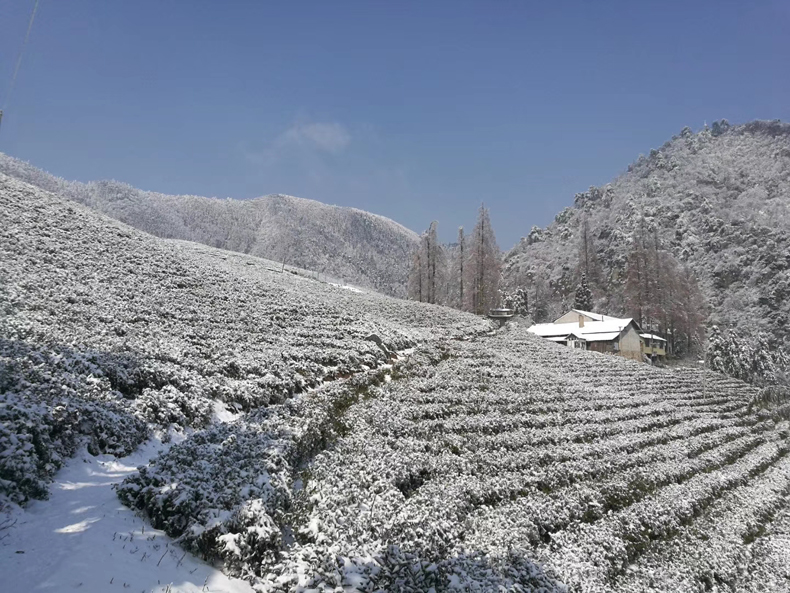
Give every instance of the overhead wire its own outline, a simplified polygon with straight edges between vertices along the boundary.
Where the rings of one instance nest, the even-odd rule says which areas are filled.
[[[31,13],[27,29],[13,72],[9,85],[7,89],[0,113],[0,124],[2,121],[2,115],[6,110],[16,83],[25,50],[28,43],[33,24],[40,0],[35,0],[32,12]]]

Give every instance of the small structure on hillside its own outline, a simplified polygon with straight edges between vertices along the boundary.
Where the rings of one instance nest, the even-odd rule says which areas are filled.
[[[500,328],[506,322],[514,316],[515,312],[512,308],[495,308],[489,310],[488,318],[499,321]]]
[[[667,340],[657,335],[649,333],[639,333],[643,343],[643,354],[652,360],[658,359],[663,360],[666,355]]]
[[[550,341],[575,348],[613,354],[639,361],[643,361],[643,348],[639,325],[631,318],[618,318],[580,310],[573,309],[551,323],[535,324],[527,330]]]

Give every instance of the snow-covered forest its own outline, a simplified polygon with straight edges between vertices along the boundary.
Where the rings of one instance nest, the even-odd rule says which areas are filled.
[[[140,190],[126,184],[113,181],[83,183],[57,178],[29,164],[0,153],[0,172],[68,198],[156,236],[194,241],[211,246],[257,256],[318,272],[345,282],[375,289],[386,294],[404,297],[408,270],[408,257],[417,240],[416,234],[390,219],[356,209],[325,205],[317,201],[282,195],[272,195],[250,200],[218,199],[187,195],[174,196]]]
[[[211,591],[608,591],[789,590],[790,535],[790,401],[782,390],[755,387],[710,371],[658,368],[598,353],[576,351],[540,340],[515,323],[498,330],[482,317],[437,305],[396,299],[284,271],[277,262],[188,242],[154,237],[38,187],[0,174],[0,310],[0,497],[5,519],[0,520],[0,570],[12,588],[80,586],[85,590]],[[101,486],[112,486],[126,510],[96,496]],[[222,567],[225,577],[200,558]]]
[[[559,213],[547,228],[534,227],[504,259],[504,282],[507,287],[526,287],[533,300],[535,316],[540,322],[562,313],[572,303],[581,272],[587,272],[597,307],[612,314],[629,314],[666,333],[671,323],[660,321],[675,316],[700,317],[709,330],[713,325],[733,331],[743,343],[764,342],[776,348],[787,348],[790,339],[787,291],[790,269],[790,124],[758,121],[731,127],[724,119],[696,133],[687,127],[658,149],[639,157],[622,176],[603,187],[594,187],[575,196],[575,204]],[[643,275],[653,284],[640,291],[629,272],[641,264]],[[694,329],[696,321],[686,318],[688,342],[698,341],[698,355],[705,342]],[[703,301],[693,293],[668,295],[669,287],[687,288],[698,282]]]
[[[414,249],[409,277],[408,296],[411,300],[450,306],[482,316],[502,302],[503,296],[500,292],[501,270],[501,253],[498,246],[488,210],[483,204],[479,209],[477,221],[470,236],[465,236],[463,227],[459,228],[457,244],[447,246],[440,243],[437,234],[438,223],[434,221],[420,238],[420,242]]]

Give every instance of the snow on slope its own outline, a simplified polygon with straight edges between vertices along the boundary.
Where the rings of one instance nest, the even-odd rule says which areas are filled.
[[[368,385],[363,396],[333,417],[342,422],[331,446],[301,458],[301,468],[268,474],[284,482],[236,503],[236,518],[222,523],[221,540],[233,545],[224,551],[228,569],[251,578],[262,592],[347,591],[427,591],[699,591],[712,582],[747,592],[777,581],[776,568],[788,551],[784,548],[790,483],[788,403],[776,410],[760,410],[758,389],[710,372],[658,369],[636,362],[547,343],[516,326],[500,332],[421,348],[391,372],[392,380]],[[320,399],[302,400],[295,414],[279,417],[250,414],[230,432],[204,431],[176,446],[140,474],[130,476],[120,488],[122,499],[163,520],[165,530],[207,532],[219,500],[238,490],[234,475],[254,469],[254,459],[276,468],[284,442],[271,437],[279,431],[289,433],[296,418],[308,420],[321,410]],[[186,506],[176,501],[194,499],[193,492],[212,492],[211,498]],[[194,458],[205,460],[212,471],[193,470]],[[771,554],[752,556],[752,546],[763,545]]]
[[[31,532],[42,529],[67,501],[77,508],[92,506],[67,499],[58,483],[92,481],[85,464],[68,460],[87,451],[109,464],[115,454],[126,467],[134,461],[125,458],[157,428],[212,425],[212,434],[230,436],[249,410],[258,410],[262,424],[267,417],[291,419],[290,430],[272,435],[272,441],[249,432],[250,441],[262,448],[274,441],[284,450],[307,454],[324,445],[334,425],[329,415],[338,406],[348,406],[369,381],[384,381],[399,352],[421,344],[488,331],[490,324],[470,315],[366,292],[361,293],[286,272],[268,260],[187,242],[158,239],[30,185],[0,174],[0,359],[0,506],[29,505],[32,515],[20,511]],[[222,500],[227,516],[257,488],[256,477],[270,473],[265,467],[245,477],[231,458],[224,458],[235,480],[228,498]],[[85,530],[79,553],[85,555],[114,523],[108,520]],[[58,538],[37,545],[33,563],[61,548]],[[69,585],[72,574],[53,566],[55,589]],[[9,533],[8,541],[31,542],[18,534],[19,521]],[[127,569],[106,559],[108,570],[120,576]],[[123,479],[122,471],[102,483],[105,506],[108,482]],[[184,575],[165,572],[160,580],[181,579]],[[85,487],[80,495],[99,491]],[[38,502],[50,492],[53,500]],[[117,520],[131,521],[129,512]],[[313,416],[299,411],[306,405]]]
[[[454,343],[441,359],[424,365],[348,410],[350,431],[311,465],[310,481],[295,503],[301,537],[275,569],[287,586],[269,580],[264,591],[327,590],[356,583],[357,590],[654,592],[719,590],[748,591],[790,591],[790,583],[777,573],[782,558],[787,558],[787,514],[790,509],[790,431],[781,414],[758,413],[749,405],[757,390],[742,383],[704,371],[664,370],[624,359],[549,344],[516,326],[493,335]],[[756,546],[772,551],[764,556],[751,553]]]
[[[7,527],[0,532],[0,571],[3,591],[59,591],[173,593],[253,593],[249,582],[227,577],[218,569],[198,560],[186,553],[161,531],[155,529],[118,501],[114,486],[164,448],[159,439],[152,439],[131,455],[120,459],[109,455],[92,456],[84,449],[59,472],[52,487],[52,496],[46,501],[35,501],[24,511],[18,510],[3,517]]]
[[[189,243],[159,240],[62,199],[0,174],[0,213],[5,224],[0,229],[0,306],[3,312],[0,351],[4,405],[0,412],[6,424],[0,427],[0,445],[9,449],[0,463],[0,490],[18,503],[46,492],[46,480],[78,446],[79,434],[90,439],[91,451],[127,454],[146,437],[143,422],[200,426],[209,421],[217,399],[246,410],[278,403],[324,381],[380,366],[390,361],[390,354],[422,341],[482,330],[489,326],[473,316],[385,297],[375,293],[362,294],[279,271],[266,260]],[[13,430],[30,422],[42,427],[39,448],[31,447],[31,436],[17,439]]]
[[[196,430],[138,472],[117,476],[119,497],[189,549],[224,562],[224,571],[249,578],[257,591],[493,591],[647,591],[694,591],[726,586],[738,591],[789,590],[776,574],[786,554],[788,493],[790,488],[788,409],[761,410],[758,390],[711,373],[655,369],[639,363],[548,344],[516,327],[491,335],[488,322],[453,310],[362,293],[271,270],[270,262],[246,255],[152,237],[0,174],[0,216],[10,223],[0,228],[0,288],[0,490],[14,501],[40,497],[51,481],[79,483],[105,477],[68,460],[85,444],[93,455],[111,450],[119,455],[147,439],[150,426],[193,425]],[[52,531],[78,525],[106,540],[111,523],[82,523],[95,515],[54,520],[55,508],[67,500],[57,487],[50,502],[31,502],[31,534],[52,518]],[[68,588],[71,575],[52,566],[57,588]],[[120,555],[119,574],[131,565]]]
[[[66,181],[50,175],[26,163],[0,153],[0,172],[83,204],[132,226],[160,237],[183,239],[263,257],[319,272],[391,295],[404,296],[411,252],[419,238],[414,232],[387,218],[357,209],[327,205],[313,200],[278,194],[247,200],[218,199],[184,195],[176,196],[144,191],[113,181],[83,183]]]

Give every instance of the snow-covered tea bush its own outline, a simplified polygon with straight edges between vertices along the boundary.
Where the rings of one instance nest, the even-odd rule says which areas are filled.
[[[157,239],[19,181],[0,175],[0,349],[0,414],[4,420],[0,454],[0,495],[20,502],[45,495],[50,475],[84,442],[94,452],[128,453],[146,436],[146,425],[201,428],[211,421],[217,402],[242,411],[280,404],[323,383],[390,364],[394,353],[424,342],[490,331],[488,322],[461,313],[347,289],[288,274],[261,259],[187,243]]]
[[[387,367],[358,374],[348,379],[327,384],[298,398],[257,410],[230,422],[217,424],[195,433],[125,481],[118,488],[119,498],[130,506],[144,511],[154,524],[194,551],[209,559],[222,559],[227,569],[237,575],[260,575],[260,567],[273,565],[284,545],[283,535],[290,521],[294,481],[300,479],[300,469],[318,453],[348,431],[343,414],[352,405],[371,396],[390,376],[391,368]],[[414,365],[408,361],[398,366],[400,373],[408,372]]]
[[[13,502],[24,503],[30,498],[46,498],[49,480],[78,447],[85,444],[93,455],[106,452],[121,455],[129,454],[149,433],[144,423],[126,410],[122,396],[112,391],[106,377],[100,379],[93,354],[66,349],[50,350],[0,337],[0,461],[0,492]]]
[[[169,513],[170,533],[206,557],[223,559],[229,571],[252,578],[260,591],[401,591],[502,590],[587,591],[698,590],[710,582],[735,586],[749,581],[747,570],[730,571],[732,565],[760,567],[760,559],[749,560],[749,546],[779,525],[790,489],[788,425],[752,403],[762,392],[739,382],[705,371],[657,369],[631,361],[549,345],[515,326],[495,334],[418,350],[355,397],[342,381],[240,418],[229,432],[199,432],[120,487],[121,498],[156,518],[163,508]],[[267,495],[257,490],[256,478],[266,471]],[[203,450],[208,434],[214,449]],[[206,459],[203,469],[193,460]]]
[[[293,500],[295,541],[259,586],[266,591],[332,590],[353,585],[359,590],[455,590],[514,590],[632,591],[703,590],[707,581],[736,587],[749,572],[732,573],[730,566],[750,564],[749,544],[767,530],[784,507],[790,481],[786,423],[777,425],[771,414],[749,408],[758,391],[739,382],[704,371],[658,369],[621,359],[549,345],[515,327],[492,337],[456,343],[446,357],[384,387],[381,394],[349,408],[350,430],[334,447],[315,457],[306,486]],[[683,548],[683,576],[673,571],[680,551],[672,546],[689,534],[695,538]]]

